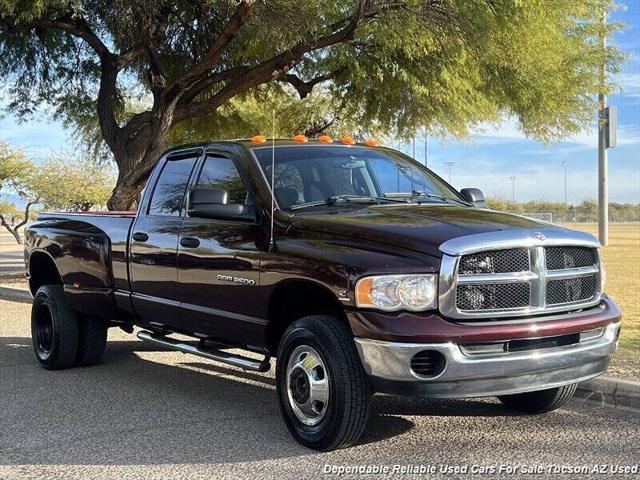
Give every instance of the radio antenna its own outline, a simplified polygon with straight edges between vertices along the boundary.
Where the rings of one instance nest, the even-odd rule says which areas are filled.
[[[270,237],[268,251],[272,252],[275,250],[274,229],[275,198],[275,108],[272,112],[272,148],[271,171],[271,208],[270,231]]]

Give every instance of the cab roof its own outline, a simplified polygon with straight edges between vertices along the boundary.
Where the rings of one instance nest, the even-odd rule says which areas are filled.
[[[249,138],[244,139],[222,140],[201,142],[186,144],[174,147],[164,152],[164,154],[169,154],[173,152],[193,148],[206,148],[211,146],[224,145],[239,145],[250,150],[258,148],[270,148],[273,144],[275,147],[288,146],[301,146],[299,147],[319,145],[328,147],[333,146],[347,146],[369,148],[389,148],[384,146],[373,147],[363,143],[345,144],[341,142],[341,139],[334,139],[332,143],[328,143],[322,142],[317,139],[309,138],[307,143],[297,142],[291,138],[275,138],[277,139],[266,138],[264,142],[260,143],[255,143]]]

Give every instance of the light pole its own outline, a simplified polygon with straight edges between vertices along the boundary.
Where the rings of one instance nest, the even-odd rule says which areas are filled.
[[[515,205],[515,189],[516,177],[514,176],[510,176],[509,179],[511,181],[512,185],[512,201]]]
[[[564,202],[565,214],[566,214],[568,206],[568,202],[567,183],[567,162],[564,160],[562,160],[562,164],[564,168]]]
[[[616,146],[616,111],[615,107],[607,107],[606,103],[605,88],[605,78],[606,74],[605,61],[600,64],[600,80],[598,100],[598,208],[599,240],[602,245],[608,245],[608,169],[607,148],[612,148]],[[606,37],[607,11],[602,12],[602,25],[600,33],[600,45],[603,55],[606,51]]]
[[[412,158],[415,159],[416,159],[416,141],[415,134],[412,141]]]
[[[452,167],[455,166],[456,163],[452,161],[448,161],[444,162],[444,165],[448,167],[448,179],[450,185],[452,182]]]

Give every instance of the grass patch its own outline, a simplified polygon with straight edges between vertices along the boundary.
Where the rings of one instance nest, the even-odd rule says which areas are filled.
[[[609,374],[636,380],[640,380],[640,223],[615,223],[609,225],[609,245],[601,248],[601,253],[607,272],[605,290],[618,304],[622,310],[623,316],[619,350],[616,354],[608,370]],[[569,224],[568,227],[589,232],[597,236],[598,224]]]

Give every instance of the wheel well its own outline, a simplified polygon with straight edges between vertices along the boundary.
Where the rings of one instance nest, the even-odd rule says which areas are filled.
[[[32,294],[34,295],[41,286],[52,284],[62,284],[62,280],[54,261],[50,256],[42,252],[33,252],[29,258],[29,271],[30,275],[29,280],[29,286]]]
[[[270,352],[276,354],[281,337],[288,326],[296,320],[305,316],[314,315],[330,315],[347,321],[343,306],[332,292],[325,287],[309,281],[289,281],[276,288],[272,295],[269,303],[267,340]]]

